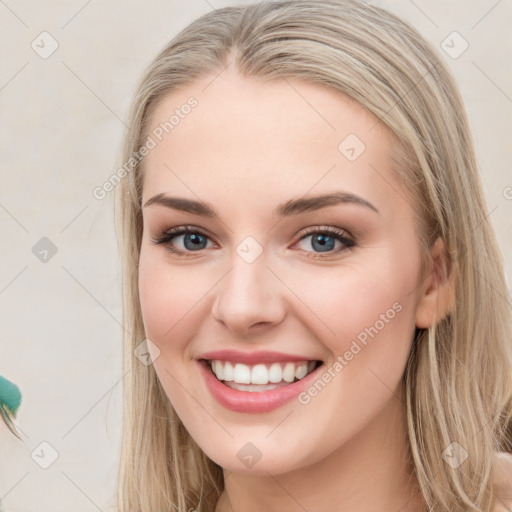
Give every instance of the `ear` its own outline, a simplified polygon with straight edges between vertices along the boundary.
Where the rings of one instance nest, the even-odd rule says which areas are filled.
[[[450,260],[444,241],[439,237],[432,247],[431,252],[432,266],[422,284],[421,292],[416,310],[416,326],[419,328],[428,328],[441,320],[453,311],[454,279],[454,274]]]

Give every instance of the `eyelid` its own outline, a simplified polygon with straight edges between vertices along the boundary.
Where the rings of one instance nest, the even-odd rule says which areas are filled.
[[[331,233],[338,236],[343,237],[352,241],[356,241],[354,236],[347,230],[342,228],[338,228],[333,226],[315,224],[302,229],[298,232],[296,236],[300,239],[304,236],[308,236],[317,233]]]
[[[175,238],[191,232],[192,233],[196,233],[206,237],[213,241],[214,241],[214,238],[208,231],[193,225],[180,225],[174,227],[165,229],[161,231],[155,236],[151,236],[151,241],[156,244],[164,244],[166,238],[171,238],[169,237]]]

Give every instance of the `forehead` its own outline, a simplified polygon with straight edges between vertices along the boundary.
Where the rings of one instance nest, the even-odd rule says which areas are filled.
[[[161,133],[161,138],[144,161],[144,198],[163,192],[179,192],[188,197],[193,193],[211,201],[222,201],[228,193],[238,191],[241,197],[250,192],[251,197],[279,202],[285,197],[343,189],[368,196],[377,201],[393,190],[392,154],[395,147],[394,137],[377,119],[349,97],[323,86],[295,79],[281,79],[266,81],[243,77],[228,68],[218,76],[198,81],[164,97],[153,112],[148,133]],[[197,102],[193,108],[182,108],[192,96]],[[172,126],[168,122],[174,114]]]

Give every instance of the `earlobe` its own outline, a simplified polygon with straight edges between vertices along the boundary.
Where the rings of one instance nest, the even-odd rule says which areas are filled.
[[[426,329],[437,323],[453,311],[453,303],[455,278],[453,269],[447,249],[443,240],[439,237],[432,247],[431,252],[432,267],[424,281],[416,310],[416,327]]]

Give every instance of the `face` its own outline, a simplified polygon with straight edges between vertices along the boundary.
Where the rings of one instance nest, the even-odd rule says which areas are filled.
[[[420,251],[415,232],[412,207],[392,168],[393,139],[377,120],[345,95],[295,79],[263,83],[242,77],[229,68],[217,77],[195,83],[164,98],[151,117],[151,134],[193,95],[196,103],[146,156],[143,187],[143,233],[139,271],[140,303],[156,371],[165,392],[191,436],[213,461],[232,471],[278,474],[310,465],[343,448],[351,439],[373,427],[389,408],[394,407],[414,332],[420,293]],[[206,203],[202,209],[190,202]],[[217,376],[209,369],[210,359]]]

